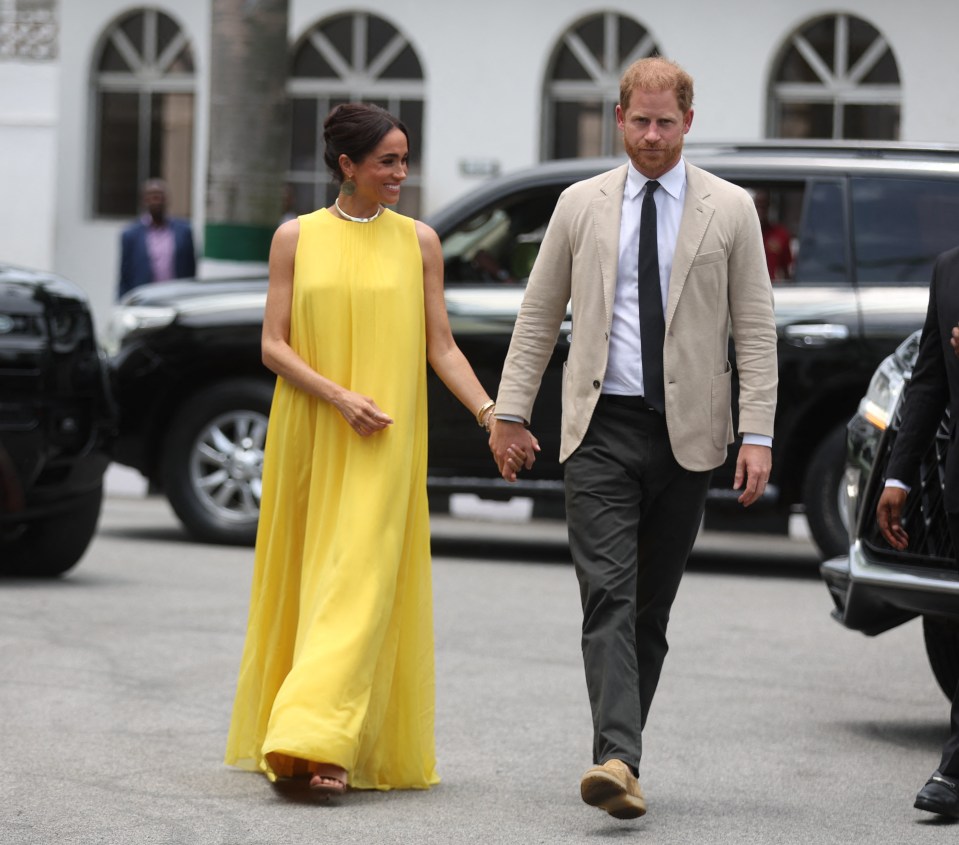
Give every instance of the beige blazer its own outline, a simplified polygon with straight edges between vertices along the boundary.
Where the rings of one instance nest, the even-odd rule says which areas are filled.
[[[665,318],[664,371],[666,417],[671,446],[678,463],[692,471],[705,471],[721,465],[734,438],[731,409],[731,372],[727,342],[732,332],[739,375],[739,431],[772,436],[778,377],[773,299],[758,219],[752,200],[744,190],[686,162],[686,196],[671,272]],[[531,417],[534,399],[570,303],[572,311],[572,340],[564,369],[560,461],[565,461],[582,442],[602,388],[607,362],[617,273],[620,220],[627,169],[625,165],[571,186],[560,197],[533,268],[511,341],[497,398],[497,413],[519,416],[536,426]]]

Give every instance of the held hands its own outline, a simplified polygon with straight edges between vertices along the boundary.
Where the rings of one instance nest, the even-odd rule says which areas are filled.
[[[745,481],[745,487],[738,500],[744,507],[748,507],[759,499],[765,490],[771,470],[771,447],[753,444],[742,444],[737,458],[733,489],[738,491]]]
[[[494,419],[491,429],[489,442],[490,448],[502,477],[509,482],[515,482],[519,471],[524,468],[531,469],[535,461],[535,453],[541,450],[538,441],[522,423]]]
[[[877,506],[877,517],[878,525],[883,536],[894,549],[901,550],[905,549],[908,543],[908,535],[901,525],[901,516],[907,493],[904,489],[892,485],[884,488]]]
[[[379,408],[373,399],[345,389],[342,394],[332,403],[356,433],[363,437],[370,436],[392,424],[394,420]]]

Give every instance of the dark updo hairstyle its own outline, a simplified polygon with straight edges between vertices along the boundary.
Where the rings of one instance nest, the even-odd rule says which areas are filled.
[[[385,110],[375,105],[362,103],[347,103],[335,107],[328,115],[324,123],[324,136],[325,146],[324,161],[337,182],[343,182],[344,175],[339,164],[339,157],[345,154],[352,162],[359,164],[369,155],[389,132],[395,128],[401,129],[409,142],[409,132],[400,120]]]

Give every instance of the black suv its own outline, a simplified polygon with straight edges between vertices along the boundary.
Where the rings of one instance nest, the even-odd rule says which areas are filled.
[[[959,149],[770,142],[752,145],[686,146],[688,160],[755,193],[775,221],[771,260],[779,339],[779,395],[772,480],[764,500],[750,509],[749,524],[785,531],[790,513],[804,509],[814,537],[826,557],[846,549],[846,529],[838,502],[847,423],[878,362],[923,321],[933,257],[954,243],[959,227]],[[149,285],[127,297],[115,316],[113,374],[121,408],[118,460],[134,467],[165,490],[180,518],[199,536],[218,541],[250,541],[258,512],[259,466],[273,381],[260,364],[259,339],[266,280]],[[441,237],[445,261],[447,306],[456,339],[487,389],[494,395],[526,280],[559,193],[569,184],[621,164],[623,159],[553,161],[485,184],[429,219]],[[495,499],[527,494],[540,503],[562,503],[562,473],[558,460],[561,372],[573,326],[567,322],[560,333],[534,412],[532,426],[544,448],[534,470],[512,486],[498,479],[486,445],[469,414],[430,377],[430,498],[439,505],[449,492],[468,491]],[[710,527],[734,527],[742,511],[730,490],[736,451],[715,474],[706,515]]]
[[[110,460],[110,449],[115,432],[115,414],[109,395],[105,361],[96,340],[90,309],[85,295],[77,287],[57,276],[0,265],[0,571],[11,574],[55,577],[69,569],[82,557],[96,529],[102,498],[102,478]]]
[[[876,509],[884,484],[885,468],[900,426],[903,392],[918,353],[920,332],[915,332],[880,364],[848,427],[848,456],[842,488],[851,526],[848,553],[822,563],[821,572],[834,602],[833,617],[848,628],[874,636],[921,615],[927,654],[937,681],[950,700],[959,680],[959,576],[943,504],[944,470],[948,445],[950,420],[947,411],[936,437],[929,445],[913,478],[905,479],[912,486],[901,517],[909,536],[909,547],[901,552],[890,547],[877,528]]]

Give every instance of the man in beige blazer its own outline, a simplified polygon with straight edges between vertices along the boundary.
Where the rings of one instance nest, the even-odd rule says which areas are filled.
[[[490,446],[504,479],[515,480],[517,471],[531,468],[539,447],[528,429],[535,397],[570,302],[572,310],[572,340],[564,372],[560,461],[564,462],[569,539],[584,610],[582,646],[594,727],[593,764],[580,781],[582,799],[620,819],[643,815],[647,807],[638,781],[643,729],[667,649],[666,630],[670,608],[701,522],[711,470],[720,465],[734,440],[728,343],[731,330],[739,375],[739,430],[745,437],[738,456],[734,486],[744,507],[761,497],[769,476],[777,384],[776,337],[771,290],[759,222],[752,199],[744,190],[684,162],[682,142],[692,123],[692,80],[678,65],[658,57],[638,61],[624,72],[616,118],[630,162],[568,188],[559,199],[530,278],[503,370]]]

